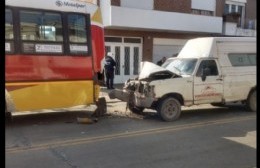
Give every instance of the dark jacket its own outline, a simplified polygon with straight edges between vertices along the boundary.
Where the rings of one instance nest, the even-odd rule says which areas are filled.
[[[110,72],[113,71],[114,71],[114,67],[116,66],[116,62],[114,60],[111,56],[106,56],[105,59],[104,66],[105,70],[109,72],[110,70]]]

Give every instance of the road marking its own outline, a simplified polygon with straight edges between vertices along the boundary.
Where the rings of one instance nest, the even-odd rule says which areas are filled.
[[[177,125],[151,129],[135,131],[105,135],[101,136],[92,137],[75,139],[69,140],[59,141],[51,143],[42,144],[22,147],[18,147],[6,148],[6,150],[5,150],[7,154],[23,152],[24,151],[42,150],[46,149],[58,147],[71,146],[82,144],[94,143],[96,142],[109,140],[118,138],[122,138],[138,136],[152,134],[167,132],[176,131],[194,128],[205,126],[215,125],[229,123],[243,121],[254,119],[257,117],[255,116],[251,116],[247,117],[237,117],[229,119],[214,120],[212,121],[201,122],[190,124]]]
[[[246,132],[248,133],[244,136],[240,137],[223,137],[226,139],[240,143],[251,147],[256,149],[256,131],[252,131],[250,132]]]

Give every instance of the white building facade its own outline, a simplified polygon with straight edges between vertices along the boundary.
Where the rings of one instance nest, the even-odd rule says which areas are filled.
[[[115,59],[117,63],[115,79],[115,83],[123,83],[129,78],[133,78],[138,75],[141,61],[150,61],[155,63],[163,57],[171,57],[177,54],[188,39],[197,37],[208,36],[256,36],[255,23],[256,25],[256,15],[247,20],[246,15],[248,1],[255,3],[256,0],[170,0],[98,0],[101,9],[105,31],[106,51],[112,51],[115,55]],[[233,17],[233,13],[237,14],[238,18]],[[248,27],[249,21],[251,25]]]

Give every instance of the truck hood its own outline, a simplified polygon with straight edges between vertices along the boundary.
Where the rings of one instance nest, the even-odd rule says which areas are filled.
[[[158,78],[163,79],[168,78],[173,76],[174,75],[180,76],[168,70],[167,69],[157,65],[151,62],[143,61],[145,62],[141,62],[141,71],[139,75],[138,79],[141,80],[149,78],[160,79]]]

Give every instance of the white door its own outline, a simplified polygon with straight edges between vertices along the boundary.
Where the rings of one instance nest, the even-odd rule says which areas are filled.
[[[200,104],[217,102],[221,102],[223,98],[223,78],[221,75],[216,62],[215,60],[202,60],[200,64],[197,72],[194,76],[194,104]],[[204,81],[202,79],[201,74],[203,66],[205,69],[206,67],[210,69],[210,71],[208,75]]]
[[[138,76],[140,67],[142,47],[140,44],[136,44],[118,43],[106,43],[106,51],[114,53],[114,58],[116,62],[115,76],[114,81],[115,85],[117,83],[123,83],[130,78],[134,78]]]

